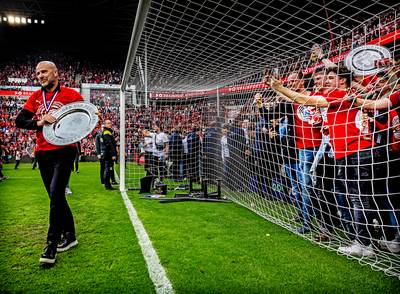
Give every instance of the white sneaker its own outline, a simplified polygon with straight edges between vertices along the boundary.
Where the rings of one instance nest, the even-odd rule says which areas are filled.
[[[373,222],[374,229],[379,229],[380,225],[378,220],[377,219],[373,219],[372,224]]]
[[[365,246],[361,244],[357,241],[354,241],[352,245],[340,247],[338,248],[338,252],[348,255],[353,255],[363,257],[372,257],[376,255],[371,246],[372,245],[366,246]]]
[[[65,192],[65,194],[70,195],[72,194],[72,192],[70,188],[66,187]]]
[[[392,253],[399,253],[400,251],[400,244],[399,240],[395,239],[391,241],[383,240],[379,240],[378,242],[380,249],[387,250],[391,252]]]

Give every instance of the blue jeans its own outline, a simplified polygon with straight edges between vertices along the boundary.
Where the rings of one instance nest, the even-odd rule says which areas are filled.
[[[397,233],[399,229],[399,224],[395,213],[395,209],[392,204],[390,200],[389,196],[385,195],[386,196],[379,196],[383,198],[380,200],[383,207],[386,211],[389,217],[389,222],[390,224],[387,229],[389,230],[387,231],[392,231],[395,233]],[[386,236],[384,237],[387,239],[388,239]]]
[[[310,170],[316,154],[316,149],[300,149],[299,153],[298,176],[300,184],[301,190],[301,204],[303,217],[305,226],[310,226],[310,222],[311,216],[309,215],[313,214],[310,192],[311,191],[312,181]]]
[[[297,174],[298,170],[298,165],[297,163],[293,163],[291,164],[285,164],[285,172],[288,177],[289,178],[291,187],[295,198],[296,206],[299,210],[300,211],[302,211],[301,204],[301,194],[299,186],[298,178]]]

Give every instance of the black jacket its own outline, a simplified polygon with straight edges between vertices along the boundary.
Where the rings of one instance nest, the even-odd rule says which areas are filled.
[[[267,123],[272,119],[287,117],[287,127],[285,135],[283,137],[279,138],[279,142],[275,141],[275,145],[280,147],[279,153],[281,153],[283,157],[285,163],[292,164],[296,162],[297,158],[297,150],[295,140],[295,129],[294,114],[295,116],[293,105],[292,103],[282,102],[269,109],[263,107],[258,109],[260,113]],[[279,132],[278,128],[276,131]]]
[[[114,137],[113,138],[113,133],[112,129],[104,128],[100,140],[101,154],[104,159],[111,159],[114,155],[116,158],[117,154],[116,143]]]

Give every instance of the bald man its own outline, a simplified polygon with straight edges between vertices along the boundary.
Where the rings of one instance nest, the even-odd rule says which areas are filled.
[[[40,263],[50,265],[54,264],[56,259],[56,253],[65,251],[78,244],[76,239],[74,222],[72,213],[65,197],[65,189],[68,183],[76,153],[76,145],[58,146],[48,143],[44,138],[42,131],[44,125],[53,123],[57,120],[51,114],[64,105],[74,102],[83,101],[82,96],[74,90],[61,86],[58,79],[59,75],[56,65],[50,61],[43,61],[38,63],[36,70],[36,76],[41,86],[41,89],[33,93],[28,99],[23,108],[19,113],[16,119],[16,126],[23,129],[36,130],[36,141],[35,152],[39,165],[40,173],[50,199],[50,208],[49,227],[47,237],[47,244],[40,258]]]

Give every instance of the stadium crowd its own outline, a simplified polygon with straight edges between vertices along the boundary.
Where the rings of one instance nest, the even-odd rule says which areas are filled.
[[[100,64],[89,64],[82,67],[81,78],[81,83],[107,84],[121,84],[122,78],[122,69],[116,70],[118,69],[105,67]]]
[[[42,52],[39,54],[29,54],[22,57],[17,57],[2,64],[0,64],[0,86],[13,86],[17,88],[20,86],[40,86],[35,76],[35,65],[41,60],[53,60],[59,64],[60,70],[60,78],[63,82],[64,86],[75,88],[79,87],[80,82],[76,80],[79,63],[73,58],[60,53],[46,52]]]
[[[12,157],[15,157],[16,152],[19,151],[23,154],[21,155],[31,156],[33,150],[34,142],[34,132],[30,131],[22,131],[18,130],[15,126],[15,118],[18,112],[21,108],[24,102],[14,97],[8,97],[0,96],[0,134],[2,135],[3,149],[2,155],[5,162],[9,162]]]
[[[41,60],[52,60],[58,64],[60,72],[60,79],[65,87],[79,88],[82,83],[105,84],[120,84],[122,77],[122,69],[115,66],[108,66],[102,65],[86,60],[81,61],[80,59],[72,57],[62,53],[42,52],[39,54],[29,54],[22,57],[16,57],[0,65],[0,86],[13,86],[17,88],[21,86],[40,86],[35,77],[35,65]]]

